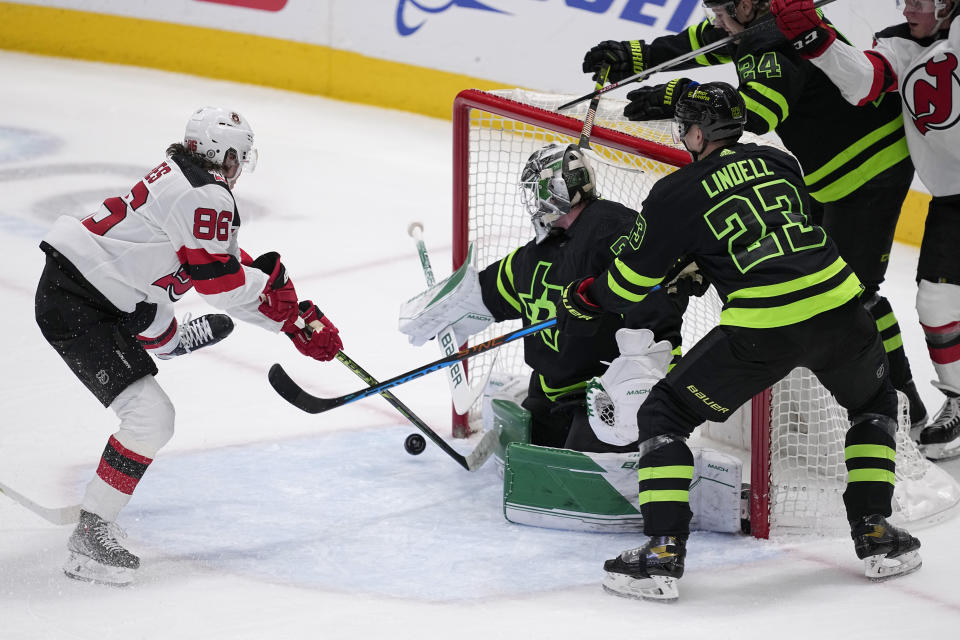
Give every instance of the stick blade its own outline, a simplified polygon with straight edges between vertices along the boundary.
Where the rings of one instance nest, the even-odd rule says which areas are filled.
[[[281,365],[274,363],[268,371],[268,382],[280,396],[299,409],[308,413],[314,414],[326,411],[340,405],[337,399],[330,399],[320,398],[307,393],[285,372]]]

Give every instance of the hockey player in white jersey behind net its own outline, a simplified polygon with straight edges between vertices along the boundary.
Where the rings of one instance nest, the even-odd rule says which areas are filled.
[[[620,204],[600,198],[595,188],[596,180],[591,162],[576,145],[551,143],[533,153],[519,176],[524,205],[534,227],[535,238],[479,272],[467,263],[449,278],[409,300],[400,310],[399,328],[416,345],[421,345],[452,325],[460,344],[494,322],[520,318],[525,326],[555,317],[564,283],[603,266],[632,244],[637,234],[637,212]],[[686,274],[672,296],[661,290],[623,316],[608,317],[594,336],[570,338],[548,329],[524,338],[524,360],[533,369],[522,406],[531,413],[530,444],[592,452],[634,452],[636,435],[617,431],[615,422],[588,421],[586,400],[587,383],[607,370],[606,363],[625,353],[622,362],[603,378],[607,385],[621,389],[650,385],[647,378],[665,375],[674,353],[679,354],[681,320],[691,288],[701,295],[707,286],[694,270]],[[594,381],[591,395],[603,397],[602,388]],[[655,367],[655,375],[640,365]]]
[[[739,143],[747,113],[740,92],[723,82],[686,87],[675,107],[676,133],[695,161],[655,183],[641,209],[645,232],[636,245],[593,276],[566,285],[557,319],[561,334],[590,334],[607,315],[629,312],[661,282],[678,255],[692,256],[724,302],[719,325],[702,338],[649,394],[635,415],[639,431],[639,500],[648,542],[605,562],[605,588],[622,596],[674,601],[678,596],[677,580],[683,576],[691,513],[689,499],[694,459],[686,440],[703,421],[725,421],[737,407],[799,366],[809,367],[851,416],[844,449],[848,480],[843,498],[857,556],[865,561],[866,577],[884,580],[919,568],[919,540],[889,523],[895,478],[897,395],[890,381],[885,354],[876,326],[860,299],[863,286],[821,228],[807,222],[809,202],[800,167],[791,156],[771,147]]]
[[[233,330],[232,316],[289,336],[301,354],[323,361],[333,359],[342,345],[336,327],[308,300],[301,301],[276,252],[267,253],[254,260],[239,248],[237,236],[241,220],[231,191],[244,168],[252,170],[257,158],[249,123],[235,111],[208,107],[197,110],[187,123],[183,142],[169,145],[166,159],[137,182],[126,196],[106,198],[98,211],[84,219],[60,216],[40,245],[47,259],[36,293],[36,320],[44,337],[94,396],[120,418],[119,428],[109,439],[81,503],[80,519],[68,542],[69,558],[63,570],[72,578],[110,584],[130,584],[141,561],[116,540],[123,533],[113,524],[160,448],[171,439],[174,429],[174,406],[154,377],[159,372],[150,354],[166,360],[217,343]],[[178,324],[172,307],[191,287],[212,305],[230,314],[210,314]]]
[[[957,77],[960,55],[960,3],[955,0],[898,0],[907,22],[876,33],[872,50],[861,51],[839,40],[832,28],[821,20],[810,0],[774,0],[770,6],[779,26],[802,56],[812,61],[838,86],[846,99],[855,104],[866,104],[893,90],[900,93],[908,147],[918,175],[933,196],[929,206],[917,269],[918,290],[915,304],[938,380],[932,383],[947,396],[938,416],[918,434],[921,451],[930,459],[945,459],[960,456],[960,259],[956,250],[960,243],[960,180],[956,179],[960,163],[960,103],[957,96]]]

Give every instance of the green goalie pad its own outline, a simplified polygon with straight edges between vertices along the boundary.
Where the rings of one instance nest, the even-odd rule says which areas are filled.
[[[492,415],[491,427],[499,432],[495,455],[503,467],[503,507],[505,518],[514,523],[568,530],[609,532],[642,532],[643,522],[638,503],[638,453],[589,453],[530,445],[531,415],[513,399],[493,396],[487,408]],[[741,461],[736,457],[709,449],[694,449],[694,474],[690,490],[690,502],[693,513],[692,529],[737,533],[741,528]]]
[[[643,532],[643,521],[638,502],[638,453],[588,453],[513,442],[506,446],[503,498],[504,517],[510,522],[557,529],[604,532]],[[690,529],[733,533],[741,531],[741,461],[733,456],[709,449],[694,449],[694,473],[689,496],[693,517]]]

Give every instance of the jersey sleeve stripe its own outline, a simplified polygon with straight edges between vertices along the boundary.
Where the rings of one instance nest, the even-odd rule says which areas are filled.
[[[512,260],[518,249],[512,252],[500,262],[497,279],[497,289],[504,300],[519,313],[522,313],[521,305],[512,292],[516,290],[513,282],[514,278],[512,268]]]
[[[237,258],[229,254],[212,254],[205,250],[182,247],[177,251],[178,258],[190,277],[197,292],[204,295],[222,293],[233,290],[244,285],[246,281],[243,268]]]
[[[874,75],[872,84],[867,96],[860,100],[857,106],[862,106],[878,98],[882,94],[896,89],[898,84],[898,79],[892,67],[886,59],[879,53],[875,51],[865,51],[864,53],[874,69]]]

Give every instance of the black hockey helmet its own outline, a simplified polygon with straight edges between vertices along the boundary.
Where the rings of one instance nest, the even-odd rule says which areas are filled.
[[[690,83],[676,104],[674,118],[678,128],[677,134],[681,140],[694,124],[699,125],[706,141],[729,139],[739,139],[743,133],[747,118],[744,100],[737,89],[725,82],[709,82],[702,84]]]

